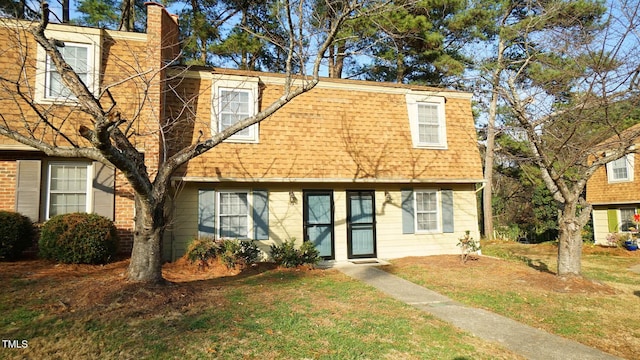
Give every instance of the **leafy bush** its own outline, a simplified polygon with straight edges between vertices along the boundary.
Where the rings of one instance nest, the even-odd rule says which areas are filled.
[[[229,269],[234,269],[238,264],[242,268],[256,263],[259,258],[260,251],[255,243],[249,240],[238,240],[224,239],[218,241],[218,252],[217,254],[220,259]]]
[[[295,238],[286,241],[280,245],[271,245],[270,250],[271,256],[276,264],[289,268],[306,264],[313,265],[317,264],[320,259],[319,252],[311,242],[307,241],[303,242],[303,243],[299,250],[295,248]]]
[[[99,264],[107,263],[113,259],[116,253],[118,241],[116,229],[112,221],[96,214],[78,213],[70,213],[53,217],[43,225],[39,245],[40,257],[64,263],[76,263]]]
[[[205,262],[210,259],[215,257],[215,245],[213,240],[208,238],[201,239],[195,239],[190,242],[185,255],[186,255],[187,259],[193,263],[200,261]]]
[[[200,267],[204,267],[208,261],[217,258],[229,269],[233,269],[237,266],[245,267],[255,263],[259,260],[260,251],[255,243],[249,240],[236,240],[230,239],[214,240],[210,238],[205,238],[201,239],[196,239],[191,242],[187,250],[186,257],[193,263],[198,262]]]
[[[19,213],[6,211],[0,211],[0,260],[13,260],[18,259],[22,252],[31,246],[34,233],[34,227],[29,218]]]

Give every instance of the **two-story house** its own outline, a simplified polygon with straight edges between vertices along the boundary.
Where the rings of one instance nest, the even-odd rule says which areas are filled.
[[[608,234],[627,233],[639,226],[634,221],[634,215],[640,213],[640,169],[635,163],[637,154],[631,153],[619,159],[611,162],[597,170],[587,183],[587,201],[593,205],[592,219],[593,223],[594,239],[596,244],[609,245],[607,240]],[[638,125],[634,126],[626,131],[638,131]]]
[[[457,241],[467,231],[479,239],[476,185],[482,181],[482,170],[471,109],[471,94],[432,87],[323,78],[314,89],[297,97],[269,118],[240,132],[183,166],[173,177],[172,217],[164,237],[163,254],[166,259],[181,257],[190,241],[197,237],[254,239],[266,251],[269,245],[295,238],[298,242],[312,241],[325,259],[340,261],[365,258],[391,258],[460,252]],[[160,4],[148,3],[148,32],[141,34],[51,24],[49,33],[65,43],[65,59],[87,65],[76,70],[96,94],[112,96],[123,114],[136,120],[133,141],[145,154],[144,163],[153,171],[168,155],[200,138],[207,137],[268,106],[281,95],[285,77],[277,74],[202,67],[185,67],[176,62],[178,23]],[[4,139],[0,141],[0,175],[5,185],[0,195],[0,208],[23,212],[39,223],[56,214],[74,211],[96,212],[114,219],[123,239],[123,249],[129,248],[135,213],[132,191],[121,173],[104,164],[74,159],[50,158],[32,148]],[[65,91],[43,53],[33,42],[27,51],[32,63],[22,81],[36,90],[40,104],[55,104]],[[74,126],[83,120],[67,114],[73,114],[73,99],[63,97],[68,110],[59,126],[68,126],[70,139],[53,139],[62,143],[80,141]],[[0,105],[4,109],[25,113],[1,88]],[[0,69],[8,73],[16,71],[13,60],[1,60]]]

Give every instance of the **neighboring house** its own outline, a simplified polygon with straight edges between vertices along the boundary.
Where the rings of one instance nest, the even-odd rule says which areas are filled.
[[[592,214],[593,222],[594,239],[596,244],[607,244],[607,234],[628,233],[639,225],[633,222],[635,214],[640,213],[640,172],[636,163],[637,154],[631,153],[621,158],[611,162],[597,170],[587,183],[587,201],[593,205],[593,210]]]
[[[166,232],[163,249],[166,260],[182,256],[189,242],[196,237],[254,239],[265,252],[269,245],[291,239],[314,242],[324,259],[340,261],[362,258],[384,258],[459,253],[458,240],[468,230],[474,238],[479,239],[476,185],[482,181],[482,170],[471,109],[471,94],[421,86],[334,79],[322,79],[314,89],[296,98],[265,121],[244,130],[184,166],[173,178],[175,193],[170,204],[175,213]],[[137,34],[56,25],[69,33],[96,32],[102,51],[87,51],[100,69],[86,78],[98,90],[125,74],[127,61],[134,61],[140,68],[170,65],[159,77],[170,79],[160,84],[157,92],[146,96],[136,143],[145,150],[145,162],[152,171],[162,160],[161,149],[170,154],[182,146],[209,135],[261,110],[280,96],[285,77],[275,74],[200,67],[192,69],[170,64],[177,51],[172,45],[178,25],[159,4],[148,5],[148,26],[162,21],[161,31]],[[0,152],[0,178],[15,187],[0,194],[1,207],[30,214],[35,221],[45,221],[51,214],[72,211],[94,211],[114,218],[129,247],[133,225],[133,195],[120,174],[99,163],[51,158],[6,141]],[[134,87],[123,87],[113,94],[125,113],[141,98]],[[167,126],[162,137],[148,127],[158,122],[158,113]],[[44,93],[63,92],[45,87]],[[141,51],[127,57],[137,45]],[[46,80],[38,85],[56,83]]]
[[[124,118],[136,121],[135,135],[131,139],[136,147],[144,151],[146,167],[153,173],[158,167],[160,146],[158,130],[159,116],[162,112],[162,67],[176,57],[179,51],[177,22],[159,4],[147,3],[148,34],[114,31],[50,23],[45,34],[65,46],[57,48],[80,77],[91,92],[101,97],[103,106],[110,106],[109,98],[115,100],[116,108]],[[34,222],[41,223],[58,214],[78,211],[94,212],[114,220],[120,235],[122,251],[129,251],[132,245],[134,222],[134,194],[121,173],[109,166],[89,160],[51,157],[0,135],[0,209],[18,211],[30,217]],[[38,45],[27,30],[33,23],[0,18],[0,113],[2,122],[7,121],[14,128],[31,128],[37,137],[60,146],[67,146],[71,143],[87,144],[79,134],[80,127],[88,122],[87,116],[76,109],[77,101],[60,81],[60,76],[42,48]],[[42,114],[52,125],[61,129],[67,137],[56,136],[49,131],[44,131],[43,120],[37,114]],[[25,96],[34,100],[32,108],[15,93],[19,86]],[[26,125],[20,122],[23,117],[27,119]]]

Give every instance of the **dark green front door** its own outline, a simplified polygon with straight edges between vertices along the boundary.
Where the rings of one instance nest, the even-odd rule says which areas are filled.
[[[376,256],[375,201],[375,195],[374,191],[347,191],[347,231],[348,253],[348,258],[375,258]]]
[[[311,241],[319,251],[322,258],[328,260],[335,259],[334,246],[334,234],[333,191],[323,191],[313,190],[313,191],[303,191],[303,211],[304,241]]]

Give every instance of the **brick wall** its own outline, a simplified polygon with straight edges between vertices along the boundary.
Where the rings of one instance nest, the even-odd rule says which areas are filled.
[[[0,210],[13,211],[15,210],[15,198],[16,176],[16,161],[12,159],[8,159],[4,156],[0,156]]]

